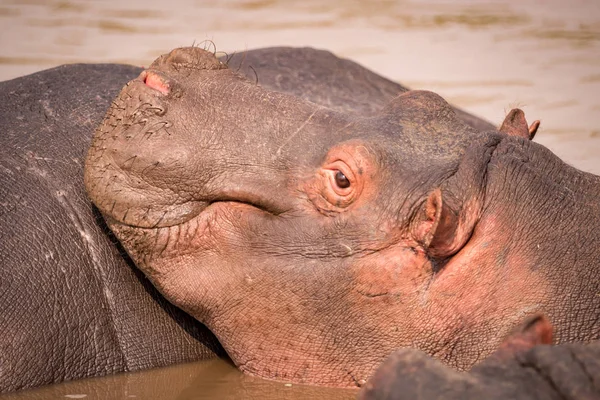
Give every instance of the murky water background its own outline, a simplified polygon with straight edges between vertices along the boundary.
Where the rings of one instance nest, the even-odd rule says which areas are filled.
[[[339,389],[289,384],[264,380],[243,375],[232,366],[221,360],[186,364],[165,368],[76,381],[0,396],[1,400],[33,400],[66,399],[105,400],[113,399],[136,400],[284,400],[349,400],[355,398],[357,391],[350,389]]]
[[[566,160],[582,169],[600,174],[600,0],[593,0],[451,1],[407,0],[337,1],[307,0],[129,0],[0,0],[0,79],[7,79],[64,63],[79,62],[123,62],[142,66],[175,47],[212,39],[223,52],[277,45],[312,46],[331,50],[340,56],[350,58],[388,77],[414,88],[434,90],[452,102],[498,124],[510,108],[518,106],[524,109],[529,120],[542,119],[542,127],[536,140],[548,146]]]
[[[541,118],[542,126],[536,138],[570,163],[584,170],[600,174],[600,0],[449,1],[321,0],[286,1],[282,0],[129,0],[0,0],[0,81],[65,63],[82,62],[120,62],[143,66],[175,47],[212,40],[220,51],[231,51],[278,45],[311,46],[330,50],[340,56],[350,58],[387,77],[414,88],[434,90],[455,104],[498,124],[511,107],[524,108],[529,121]],[[353,398],[352,392],[280,384],[244,377],[223,361],[180,366],[154,371],[76,382],[26,393],[29,398],[158,398],[162,399],[247,398]]]

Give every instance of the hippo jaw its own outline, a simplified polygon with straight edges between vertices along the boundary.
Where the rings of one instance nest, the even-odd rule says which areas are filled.
[[[337,386],[361,386],[384,358],[400,347],[418,347],[464,369],[489,352],[511,326],[504,326],[491,338],[486,323],[499,319],[495,314],[473,321],[446,298],[461,273],[446,274],[448,287],[436,294],[429,289],[436,284],[437,260],[453,256],[470,236],[482,204],[468,203],[473,213],[456,223],[444,207],[454,205],[435,190],[456,173],[462,151],[440,151],[437,141],[459,148],[472,139],[471,132],[458,123],[447,103],[431,93],[409,93],[396,100],[380,117],[362,119],[339,114],[296,98],[264,90],[227,69],[210,53],[193,48],[179,49],[158,59],[149,70],[125,87],[97,131],[86,162],[85,180],[88,193],[134,261],[166,298],[202,322],[215,333],[234,362],[245,372],[270,379]],[[470,346],[480,332],[486,333],[477,353],[454,351]],[[432,163],[428,154],[434,154],[440,159]]]

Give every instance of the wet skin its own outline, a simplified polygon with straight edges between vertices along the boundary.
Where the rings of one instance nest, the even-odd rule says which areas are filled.
[[[503,338],[527,315],[541,311],[556,325],[556,342],[599,340],[600,325],[599,282],[600,238],[596,227],[600,222],[600,179],[567,166],[545,148],[529,141],[538,126],[528,128],[521,115],[511,115],[503,131],[480,131],[464,123],[444,100],[430,92],[412,91],[401,94],[371,116],[336,110],[289,95],[267,90],[244,78],[202,49],[184,48],[161,57],[121,92],[96,133],[86,162],[85,181],[89,195],[136,264],[167,299],[204,323],[218,338],[234,362],[245,372],[266,378],[338,386],[361,386],[385,357],[401,346],[418,348],[456,368],[467,369],[497,348]]]

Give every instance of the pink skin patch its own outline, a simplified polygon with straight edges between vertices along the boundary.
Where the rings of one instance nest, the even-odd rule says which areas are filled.
[[[161,77],[151,72],[146,72],[144,79],[144,83],[148,86],[166,95],[169,93],[169,86],[165,83]]]

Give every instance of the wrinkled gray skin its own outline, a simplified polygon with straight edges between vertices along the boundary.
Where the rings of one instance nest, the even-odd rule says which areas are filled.
[[[402,400],[406,399],[433,400],[475,400],[479,399],[548,400],[591,400],[600,398],[600,341],[589,344],[566,344],[554,346],[540,345],[511,359],[500,362],[494,360],[477,365],[467,373],[457,371],[414,349],[403,349],[392,355],[370,381],[367,388],[359,395],[359,400]]]
[[[510,112],[503,131],[475,129],[464,122],[442,98],[428,91],[405,91],[370,116],[271,91],[244,78],[200,48],[182,48],[162,56],[121,92],[96,132],[86,163],[85,182],[89,195],[136,264],[168,299],[205,323],[218,338],[235,364],[246,373],[286,381],[352,387],[363,385],[387,356],[400,347],[416,347],[462,371],[470,368],[494,351],[511,329],[530,313],[544,313],[556,326],[556,343],[600,340],[600,270],[600,178],[566,165],[547,149],[529,140],[536,131],[525,124],[522,112]]]
[[[0,83],[0,337],[0,393],[73,379],[141,369],[206,358],[223,352],[216,340],[205,327],[166,301],[132,264],[90,204],[83,187],[83,162],[93,131],[100,122],[110,103],[125,83],[139,74],[140,68],[116,65],[69,65]],[[310,49],[273,48],[235,54],[230,61],[232,68],[238,69],[265,87],[297,95],[333,108],[368,115],[378,111],[392,98],[406,89],[363,68],[351,61],[340,59],[327,52]],[[492,127],[488,123],[461,112],[462,117],[477,126]]]
[[[139,68],[117,65],[73,65],[63,66],[0,84],[0,393],[89,376],[97,376],[124,371],[129,371],[206,358],[220,351],[220,346],[212,334],[202,325],[166,301],[131,263],[88,200],[83,187],[83,161],[93,130],[124,83],[139,73]]]

